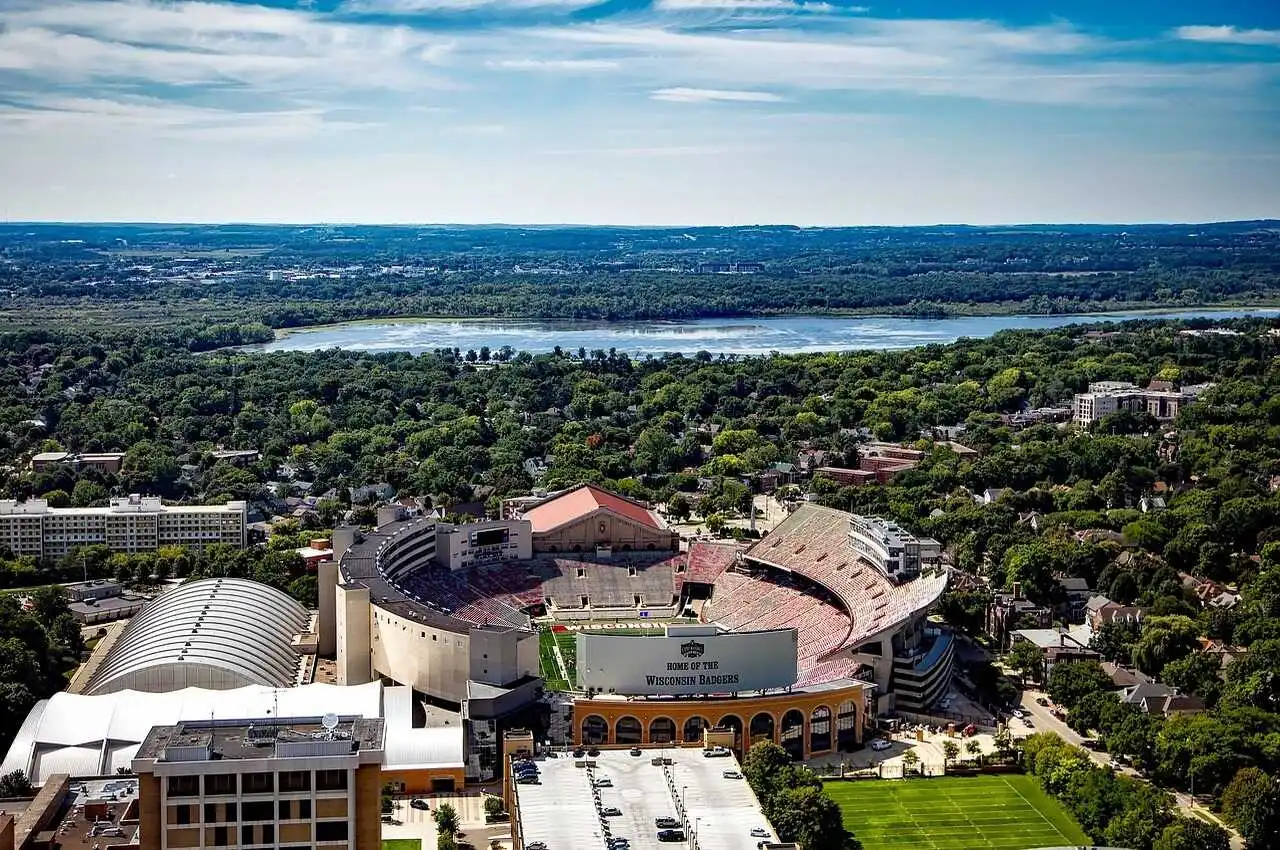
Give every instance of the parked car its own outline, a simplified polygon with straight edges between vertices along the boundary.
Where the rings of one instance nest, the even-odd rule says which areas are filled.
[[[642,756],[642,750],[638,747],[632,747],[629,752],[631,756]]]
[[[525,850],[548,850],[546,843],[541,841],[535,841],[524,844]]]
[[[764,838],[772,837],[769,831],[761,827],[757,827],[750,830],[751,837]]]
[[[611,778],[607,776],[597,777],[594,783],[596,787],[612,787],[613,785]]]
[[[515,780],[517,784],[540,784],[540,778],[536,775],[531,774],[519,776]]]
[[[599,756],[601,751],[596,747],[592,747],[587,751],[587,755],[594,758]]]
[[[730,779],[742,779],[744,775],[740,772],[735,770],[725,770],[722,774],[723,778]]]
[[[622,812],[619,808],[611,806],[602,809],[600,813],[602,817],[612,817],[621,816]]]
[[[661,829],[679,828],[681,822],[673,817],[665,816],[661,817],[655,818],[655,827]]]
[[[578,759],[583,758],[586,754],[586,750],[582,748],[578,748],[573,751],[573,756]]]
[[[1021,719],[1025,716],[1025,712],[1019,708],[1014,708],[1009,712],[1013,717]]]
[[[630,845],[629,840],[623,837],[614,837],[607,840],[611,850],[629,850]]]
[[[422,799],[416,798],[410,801],[410,808],[422,810],[429,810],[430,808],[428,802]]]
[[[1029,728],[1034,728],[1034,724],[1031,718],[1029,717],[1023,717],[1022,720],[1023,725]]]
[[[686,836],[682,830],[670,829],[657,832],[657,840],[661,842],[683,842]]]
[[[1037,705],[1044,707],[1048,707],[1049,703],[1048,699],[1044,697],[1038,697],[1035,701]]]
[[[873,741],[870,746],[874,751],[882,751],[890,749],[892,747],[892,743],[886,739],[881,738]]]
[[[722,747],[714,747],[703,752],[704,757],[710,758],[717,757],[727,757],[731,755],[730,751],[726,748]]]

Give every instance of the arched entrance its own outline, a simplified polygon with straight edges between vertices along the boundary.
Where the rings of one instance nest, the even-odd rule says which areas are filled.
[[[587,744],[607,744],[609,740],[609,730],[607,721],[599,715],[588,715],[582,722],[582,743]]]
[[[765,712],[759,712],[751,719],[749,735],[751,745],[761,740],[773,741],[775,733],[775,722],[773,716]]]
[[[781,723],[781,746],[791,755],[792,759],[798,761],[804,759],[804,713],[797,709],[790,709],[783,715]]]
[[[665,717],[657,717],[650,722],[649,729],[649,740],[651,744],[667,744],[675,741],[676,727],[675,723],[672,719]]]
[[[742,736],[743,730],[743,723],[740,717],[734,714],[730,714],[722,717],[716,725],[723,728],[732,729],[734,732],[734,747],[741,752],[743,740]]]
[[[615,725],[615,743],[625,745],[635,745],[641,743],[642,737],[642,724],[637,718],[630,716],[619,718]]]
[[[811,754],[825,752],[832,749],[831,726],[831,710],[825,706],[817,706],[813,711],[810,718],[810,738],[809,749]]]
[[[683,742],[688,743],[702,742],[703,738],[702,734],[704,729],[709,727],[709,722],[703,717],[695,715],[686,719],[683,728]]]
[[[848,752],[857,748],[857,711],[855,703],[851,700],[846,700],[838,705],[836,722],[837,750]]]

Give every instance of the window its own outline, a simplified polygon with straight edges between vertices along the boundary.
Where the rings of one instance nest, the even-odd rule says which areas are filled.
[[[213,846],[225,847],[230,845],[228,827],[224,826],[214,827],[214,831]]]
[[[190,825],[192,821],[192,812],[193,806],[185,805],[180,805],[175,807],[175,823],[179,825]]]
[[[205,795],[235,795],[237,791],[237,776],[233,774],[214,774],[205,776]]]
[[[348,823],[345,821],[325,821],[317,823],[315,829],[315,836],[317,841],[339,841],[348,839]]]
[[[274,774],[267,772],[262,772],[258,773],[248,773],[242,775],[242,793],[248,794],[253,793],[270,793],[274,791]]]
[[[280,820],[306,820],[311,818],[311,800],[303,800],[283,800],[278,802],[278,812]]]
[[[320,770],[316,772],[316,791],[323,791],[346,790],[348,787],[348,772],[344,770]]]
[[[243,803],[241,811],[241,821],[268,821],[274,819],[273,810],[274,808],[271,801],[255,801]]]
[[[198,776],[170,776],[167,781],[167,792],[168,796],[199,796],[200,790]]]
[[[292,792],[309,791],[311,788],[310,773],[307,771],[288,771],[279,774],[279,787],[281,792]]]

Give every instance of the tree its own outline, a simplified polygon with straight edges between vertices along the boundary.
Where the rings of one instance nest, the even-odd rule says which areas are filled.
[[[692,508],[687,497],[682,493],[676,493],[667,501],[667,509],[669,514],[676,519],[680,521],[687,521],[692,513]]]
[[[902,759],[904,769],[904,773],[910,773],[915,772],[916,768],[920,761],[920,758],[914,749],[909,749],[903,754]]]
[[[491,817],[501,815],[505,810],[505,805],[502,797],[494,796],[490,795],[485,797],[484,808],[486,815]]]
[[[1072,661],[1055,664],[1049,676],[1046,690],[1054,702],[1071,710],[1087,695],[1100,691],[1108,691],[1114,688],[1112,681],[1102,670],[1097,661]]]
[[[23,770],[15,770],[0,777],[0,798],[22,798],[31,796],[35,790]]]
[[[1229,833],[1215,824],[1211,824],[1194,817],[1180,817],[1166,827],[1152,845],[1152,850],[1229,850],[1230,844]]]
[[[1149,617],[1143,624],[1140,637],[1133,649],[1134,663],[1145,673],[1158,677],[1166,665],[1186,657],[1198,648],[1199,627],[1187,616],[1173,615]]]
[[[965,749],[968,754],[975,757],[979,755],[982,749],[980,741],[975,738],[970,738],[965,745]]]
[[[1200,696],[1211,706],[1216,702],[1223,686],[1221,675],[1221,663],[1217,657],[1208,653],[1199,652],[1169,663],[1163,669],[1161,678],[1165,683],[1178,688],[1183,692]]]
[[[1237,772],[1222,795],[1222,810],[1227,819],[1236,827],[1245,839],[1250,850],[1266,850],[1275,836],[1280,834],[1280,782],[1258,768],[1246,767]]]
[[[1030,641],[1019,640],[1012,647],[1006,657],[1006,663],[1012,669],[1018,672],[1024,685],[1028,678],[1038,682],[1043,676],[1043,651]]]
[[[782,790],[775,808],[775,815],[771,820],[781,840],[798,842],[802,847],[827,848],[834,850],[861,850],[861,845],[844,826],[839,806],[818,787],[809,786]]]
[[[1094,632],[1090,642],[1090,647],[1099,653],[1104,659],[1122,664],[1130,664],[1133,645],[1139,638],[1139,626],[1137,622],[1129,620],[1114,620],[1103,624],[1100,628]]]
[[[954,762],[958,756],[960,751],[960,745],[949,738],[943,742],[942,746],[944,757],[944,765]]]
[[[433,813],[433,819],[439,832],[452,838],[457,831],[460,820],[455,808],[450,803],[441,803]]]

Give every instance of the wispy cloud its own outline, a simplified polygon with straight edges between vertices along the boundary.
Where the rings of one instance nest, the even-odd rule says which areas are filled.
[[[486,67],[495,69],[521,71],[582,72],[618,70],[621,66],[619,62],[611,60],[587,59],[525,59],[488,60],[484,63]]]
[[[655,100],[688,103],[729,102],[774,103],[781,102],[786,99],[771,92],[747,90],[726,90],[683,87],[674,87],[652,91],[650,97]]]
[[[1176,36],[1181,39],[1191,41],[1247,45],[1280,46],[1280,30],[1258,29],[1243,29],[1233,26],[1216,26],[1199,25],[1178,27],[1175,31]]]
[[[771,12],[784,11],[827,13],[838,11],[854,14],[868,13],[869,8],[864,6],[838,6],[819,0],[808,2],[804,0],[656,0],[654,8],[665,11],[716,10],[761,11]]]
[[[745,146],[711,145],[672,145],[668,146],[636,147],[608,147],[561,149],[541,151],[540,156],[604,156],[628,158],[633,157],[678,157],[701,156],[722,156],[728,154],[745,153],[760,149]]]
[[[408,15],[424,13],[477,10],[555,8],[580,8],[592,5],[599,0],[347,0],[340,8],[345,12],[384,15]]]

